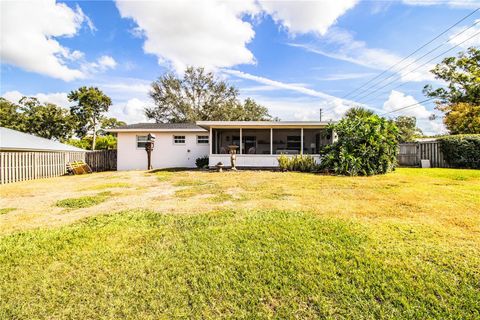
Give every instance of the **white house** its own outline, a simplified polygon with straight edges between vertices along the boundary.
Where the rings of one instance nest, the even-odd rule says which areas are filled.
[[[200,121],[195,124],[177,123],[158,124],[154,123],[142,123],[123,126],[109,131],[117,133],[118,141],[117,169],[122,170],[145,169],[147,165],[147,158],[145,148],[145,142],[149,133],[156,135],[155,146],[152,156],[153,168],[195,167],[195,159],[205,156],[209,156],[209,166],[214,167],[219,161],[228,166],[230,162],[228,145],[238,145],[237,167],[264,168],[271,168],[279,166],[277,159],[280,154],[292,155],[301,154],[311,154],[316,160],[320,161],[319,151],[321,147],[333,142],[334,136],[328,128],[328,122],[270,121]]]

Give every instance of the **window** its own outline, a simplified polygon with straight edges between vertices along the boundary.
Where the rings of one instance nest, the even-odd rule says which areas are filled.
[[[185,136],[173,136],[174,145],[175,144],[185,144]]]
[[[197,144],[208,144],[209,142],[209,136],[197,136]]]
[[[147,136],[136,136],[137,148],[141,148],[144,149],[147,141]]]

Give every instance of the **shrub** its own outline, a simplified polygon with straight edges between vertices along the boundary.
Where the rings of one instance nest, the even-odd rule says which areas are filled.
[[[311,172],[315,172],[319,170],[319,166],[316,164],[315,160],[312,156],[308,155],[298,155],[291,157],[284,155],[280,155],[278,158],[279,168],[283,171],[288,171]]]
[[[195,162],[197,167],[200,168],[204,168],[208,166],[209,162],[209,157],[207,156],[202,156],[204,157],[197,158]]]
[[[357,113],[349,113],[341,120],[336,124],[329,126],[338,136],[337,141],[321,150],[322,160],[320,165],[322,169],[333,172],[337,174],[354,176],[359,175],[366,175],[383,174],[394,170],[396,165],[396,161],[398,142],[398,130],[394,122],[370,113]]]
[[[439,139],[441,151],[442,151],[445,160],[451,167],[480,169],[480,135],[459,135],[455,136],[451,136],[442,138]]]

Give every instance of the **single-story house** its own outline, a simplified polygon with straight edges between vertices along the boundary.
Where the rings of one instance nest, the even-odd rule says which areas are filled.
[[[237,156],[237,167],[270,168],[278,167],[277,157],[282,154],[290,155],[305,154],[312,155],[316,160],[320,161],[319,151],[321,147],[333,142],[335,138],[328,126],[330,122],[282,121],[199,121],[194,123],[141,123],[122,126],[108,131],[117,133],[118,142],[117,149],[117,170],[124,170],[147,169],[147,157],[145,149],[148,134],[155,134],[155,145],[152,155],[152,164],[154,168],[195,167],[195,159],[205,156],[209,156],[209,166],[213,168],[219,161],[229,167],[230,162],[229,145],[238,145]]]
[[[109,131],[117,134],[118,141],[117,150],[117,170],[144,170],[147,166],[147,157],[145,149],[148,134],[153,134],[155,138],[155,145],[152,155],[152,162],[153,168],[173,168],[178,167],[195,168],[195,159],[209,156],[209,166],[213,167],[220,161],[226,166],[230,165],[229,145],[238,145],[237,156],[237,166],[255,168],[273,168],[278,166],[277,157],[282,154],[288,155],[307,154],[312,155],[316,160],[320,161],[319,151],[321,147],[334,142],[334,134],[327,128],[330,122],[304,121],[199,121],[195,123],[139,123],[122,126]]]

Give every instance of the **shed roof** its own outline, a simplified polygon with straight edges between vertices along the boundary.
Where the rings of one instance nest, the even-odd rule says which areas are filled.
[[[143,132],[150,131],[154,132],[163,131],[182,131],[186,132],[193,131],[206,131],[202,128],[193,123],[138,123],[132,124],[122,126],[112,129],[106,131],[113,132],[123,132],[132,131]]]
[[[39,137],[29,134],[6,128],[0,126],[0,150],[7,151],[5,150],[14,151],[45,151],[60,152],[64,151],[75,152],[86,152],[86,150],[51,140]]]

